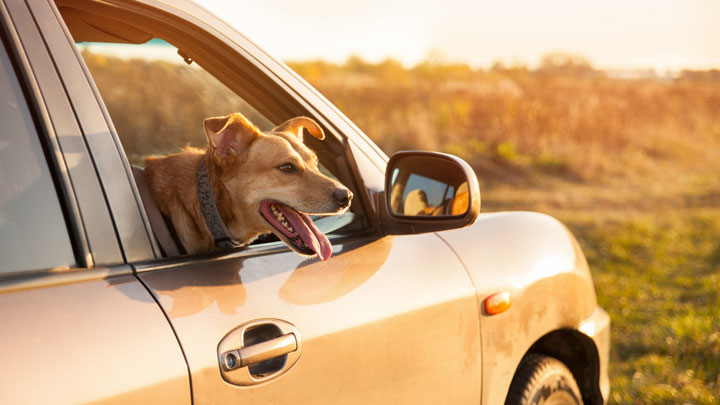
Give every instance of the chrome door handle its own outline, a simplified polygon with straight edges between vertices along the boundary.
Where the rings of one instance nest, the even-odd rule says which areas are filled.
[[[300,333],[294,325],[280,319],[266,318],[253,320],[240,325],[228,332],[218,344],[217,351],[219,370],[222,377],[227,383],[242,386],[248,386],[267,382],[276,378],[289,371],[299,360],[302,350],[302,341]]]
[[[222,364],[224,369],[228,371],[258,363],[275,357],[284,355],[296,351],[298,347],[296,337],[294,333],[288,333],[276,338],[234,350],[226,352],[222,355]]]

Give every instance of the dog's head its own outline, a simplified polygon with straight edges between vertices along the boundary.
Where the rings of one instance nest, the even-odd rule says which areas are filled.
[[[303,127],[317,139],[324,139],[324,133],[316,122],[306,117],[299,117],[288,120],[271,131],[263,133],[241,114],[235,113],[225,117],[207,118],[204,123],[205,130],[209,143],[211,159],[217,177],[232,202],[233,217],[238,219],[238,224],[230,228],[234,236],[247,242],[261,233],[272,232],[296,252],[305,255],[316,255],[324,261],[331,256],[332,249],[329,240],[313,223],[308,215],[336,215],[348,211],[353,194],[347,188],[320,172],[316,154],[303,144]]]

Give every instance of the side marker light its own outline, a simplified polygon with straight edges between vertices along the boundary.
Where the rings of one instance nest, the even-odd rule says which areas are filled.
[[[485,299],[484,304],[485,310],[487,314],[492,315],[499,314],[508,310],[511,306],[511,300],[509,292],[500,292],[491,295]]]

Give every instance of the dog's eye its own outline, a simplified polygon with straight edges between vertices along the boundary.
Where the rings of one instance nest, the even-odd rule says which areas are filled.
[[[278,167],[279,170],[285,173],[293,173],[296,171],[296,167],[292,164],[291,163],[287,163]]]

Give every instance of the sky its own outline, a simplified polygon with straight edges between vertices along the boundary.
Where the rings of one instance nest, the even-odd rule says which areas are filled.
[[[671,70],[720,68],[720,0],[605,0],[601,1],[559,0],[524,1],[514,0],[474,1],[466,0],[334,0],[195,0],[200,4],[232,25],[251,40],[277,58],[285,61],[324,59],[333,62],[343,62],[351,55],[357,55],[375,63],[391,56],[409,67],[433,54],[451,62],[463,62],[475,67],[489,67],[494,63],[536,65],[544,53],[559,51],[582,55],[599,68],[625,70],[653,68],[659,71]]]

